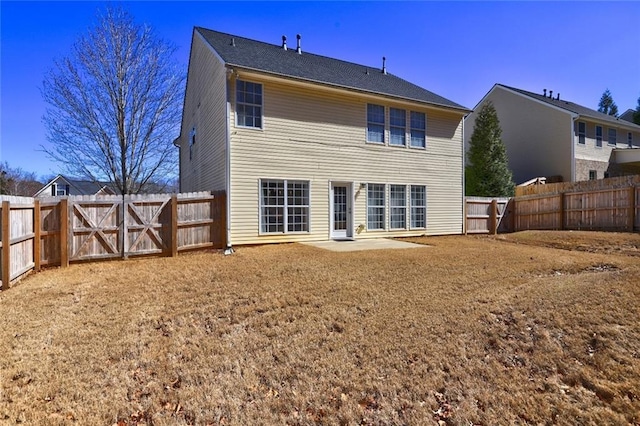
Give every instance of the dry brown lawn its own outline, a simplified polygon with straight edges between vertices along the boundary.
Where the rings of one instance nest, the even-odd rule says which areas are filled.
[[[0,295],[0,423],[106,425],[262,424],[395,425],[512,425],[516,424],[609,425],[640,424],[640,235],[566,232],[526,232],[498,237],[437,237],[410,239],[429,246],[414,249],[337,253],[297,244],[239,248],[233,256],[210,253],[78,265],[33,274]]]

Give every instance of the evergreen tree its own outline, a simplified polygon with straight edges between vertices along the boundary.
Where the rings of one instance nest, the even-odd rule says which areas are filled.
[[[638,104],[633,115],[633,122],[636,124],[640,125],[640,96],[638,99]]]
[[[515,187],[511,171],[508,166],[508,162],[505,145],[501,139],[502,132],[496,110],[491,102],[487,102],[477,114],[468,152],[468,165],[465,170],[466,178],[466,195],[481,196],[513,196]]]
[[[598,111],[609,115],[617,117],[618,113],[618,108],[613,100],[609,89],[606,89],[601,98],[598,105]]]

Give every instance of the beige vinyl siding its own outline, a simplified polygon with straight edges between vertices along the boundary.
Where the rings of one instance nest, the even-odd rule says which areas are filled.
[[[496,85],[493,90],[486,96],[482,103],[491,101],[496,109],[502,130],[502,139],[505,144],[509,161],[509,166],[513,173],[515,183],[519,184],[535,177],[561,175],[565,181],[572,181],[572,152],[571,139],[572,123],[571,114]],[[478,105],[475,110],[465,121],[465,137],[468,144],[473,132],[476,114],[483,105]]]
[[[180,142],[180,170],[181,188],[182,192],[224,190],[226,186],[225,177],[226,139],[227,135],[226,90],[227,79],[224,65],[196,31],[192,43]],[[196,132],[196,141],[190,160],[190,132],[195,126]]]
[[[379,98],[373,101],[386,106],[388,123],[388,107],[425,112],[427,117],[427,149],[415,149],[366,144],[366,105],[371,99],[347,92],[317,90],[263,80],[263,130],[234,127],[235,113],[231,113],[231,244],[245,244],[287,241],[322,240],[330,237],[330,181],[353,183],[354,200],[354,228],[361,224],[365,225],[365,230],[359,234],[354,234],[354,238],[431,234],[458,234],[462,232],[462,114],[437,110]],[[386,183],[387,226],[388,222],[389,184],[418,184],[427,186],[427,229],[419,231],[366,232],[366,187],[361,187],[361,183]],[[259,182],[260,178],[307,180],[310,184],[310,232],[299,234],[277,234],[259,235]],[[261,82],[255,78],[243,77],[241,72],[240,78],[248,81]]]

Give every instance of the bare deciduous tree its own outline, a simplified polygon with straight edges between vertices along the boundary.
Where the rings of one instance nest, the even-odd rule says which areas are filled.
[[[124,10],[110,8],[98,18],[97,24],[77,40],[68,56],[56,61],[53,68],[44,79],[42,93],[48,107],[43,118],[51,148],[42,148],[52,158],[63,165],[70,174],[93,181],[108,180],[122,194],[143,192],[147,182],[161,180],[176,173],[177,153],[172,141],[178,135],[183,95],[185,74],[171,58],[176,47],[156,36],[149,26],[135,23],[132,17]]]
[[[9,166],[8,162],[0,162],[0,195],[32,196],[41,189],[43,185],[38,178],[35,173],[25,171],[18,167],[16,168]]]

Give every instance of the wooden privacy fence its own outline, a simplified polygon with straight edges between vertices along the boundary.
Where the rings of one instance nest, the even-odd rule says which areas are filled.
[[[499,229],[507,231],[508,225],[503,219],[506,215],[509,198],[475,197],[466,197],[466,223],[465,232],[468,234],[474,234],[483,233],[496,234]]]
[[[3,290],[9,288],[10,282],[31,270],[54,265],[68,266],[70,262],[152,255],[176,256],[180,251],[202,248],[223,248],[226,244],[226,200],[224,191],[193,193],[114,196],[73,196],[61,198],[36,199],[23,197],[2,197],[0,247],[1,252],[0,275]]]

